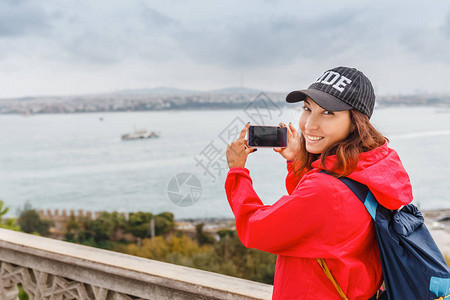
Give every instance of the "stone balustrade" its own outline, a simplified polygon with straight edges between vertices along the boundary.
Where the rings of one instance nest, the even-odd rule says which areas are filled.
[[[4,300],[17,299],[18,289],[16,284],[21,283],[24,289],[29,295],[31,300],[78,299],[124,300],[137,299],[271,299],[272,286],[247,280],[157,261],[61,241],[4,229],[0,229],[0,299]]]

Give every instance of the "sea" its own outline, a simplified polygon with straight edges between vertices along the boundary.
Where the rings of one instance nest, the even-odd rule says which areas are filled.
[[[297,126],[301,110],[299,105],[279,108],[262,108],[223,110],[198,110],[96,113],[17,115],[0,115],[0,198],[10,210],[6,216],[17,216],[26,203],[36,209],[132,212],[143,211],[155,213],[172,212],[176,219],[189,219],[232,218],[224,188],[228,168],[225,153],[227,144],[237,138],[246,122],[259,125],[276,125],[280,122],[291,122]],[[450,111],[447,107],[377,107],[371,120],[375,127],[390,139],[389,146],[397,151],[411,179],[415,204],[426,210],[450,208]],[[248,156],[246,166],[250,171],[254,189],[264,204],[270,205],[286,194],[285,177],[287,173],[285,159],[271,148],[262,148]],[[124,141],[120,136],[141,129],[158,132],[159,138]]]

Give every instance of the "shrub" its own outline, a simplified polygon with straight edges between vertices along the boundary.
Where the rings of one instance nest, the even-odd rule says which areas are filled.
[[[10,229],[11,230],[20,231],[20,226],[15,224],[16,223],[16,219],[14,218],[9,219],[5,221],[3,221],[3,218],[5,214],[9,211],[9,207],[5,207],[3,208],[4,203],[1,199],[0,202],[0,228]]]
[[[46,220],[41,219],[38,212],[27,202],[23,205],[25,206],[20,210],[20,214],[17,220],[17,222],[23,232],[41,235],[42,236],[49,236],[49,228],[52,226],[53,222]]]

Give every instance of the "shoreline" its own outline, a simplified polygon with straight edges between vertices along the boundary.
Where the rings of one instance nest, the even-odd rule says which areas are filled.
[[[39,108],[37,109],[27,108],[27,110],[6,109],[1,107],[1,105],[7,102],[13,102],[18,100],[12,99],[0,99],[0,115],[11,115],[24,116],[47,115],[76,114],[96,114],[140,112],[170,112],[209,111],[224,111],[243,110],[250,105],[255,99],[252,98],[246,102],[241,102],[225,104],[221,103],[210,102],[209,105],[195,106],[176,105],[172,107],[150,108],[134,107],[130,108],[126,107],[118,109],[81,109],[83,110],[73,109],[61,110],[61,104],[57,102],[53,104],[46,104],[38,103]],[[450,103],[442,102],[437,104],[417,103],[390,103],[386,102],[377,105],[376,109],[400,108],[405,107],[427,107],[437,109],[439,113],[450,113]],[[275,101],[280,109],[286,109],[290,107],[283,102]],[[57,106],[51,109],[51,105],[55,105]],[[257,97],[257,93],[253,96]],[[67,104],[65,101],[63,104]]]
[[[434,209],[421,211],[424,217],[426,226],[442,253],[450,258],[450,209]],[[203,230],[208,233],[215,234],[221,229],[235,230],[235,218],[225,218],[221,217],[215,218],[180,218],[178,219],[174,217],[175,229],[188,233],[193,234],[196,232],[196,225],[203,223]],[[75,210],[56,210],[39,210],[39,216],[43,219],[49,219],[55,222],[55,230],[61,233],[65,228],[65,223],[69,220],[72,215],[76,217],[86,217],[90,219],[96,219],[101,212],[97,211],[94,212],[90,211],[78,210],[75,214]],[[127,213],[118,213],[127,219]]]

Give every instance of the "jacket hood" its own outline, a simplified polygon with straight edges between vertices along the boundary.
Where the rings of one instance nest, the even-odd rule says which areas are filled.
[[[359,154],[356,168],[348,177],[367,186],[381,205],[391,210],[400,208],[401,206],[409,203],[413,200],[412,189],[409,176],[404,168],[400,159],[396,151],[388,147],[386,141],[385,144],[373,150]],[[336,154],[326,158],[325,165],[329,170],[337,161]],[[312,167],[323,169],[319,159],[312,163]]]

